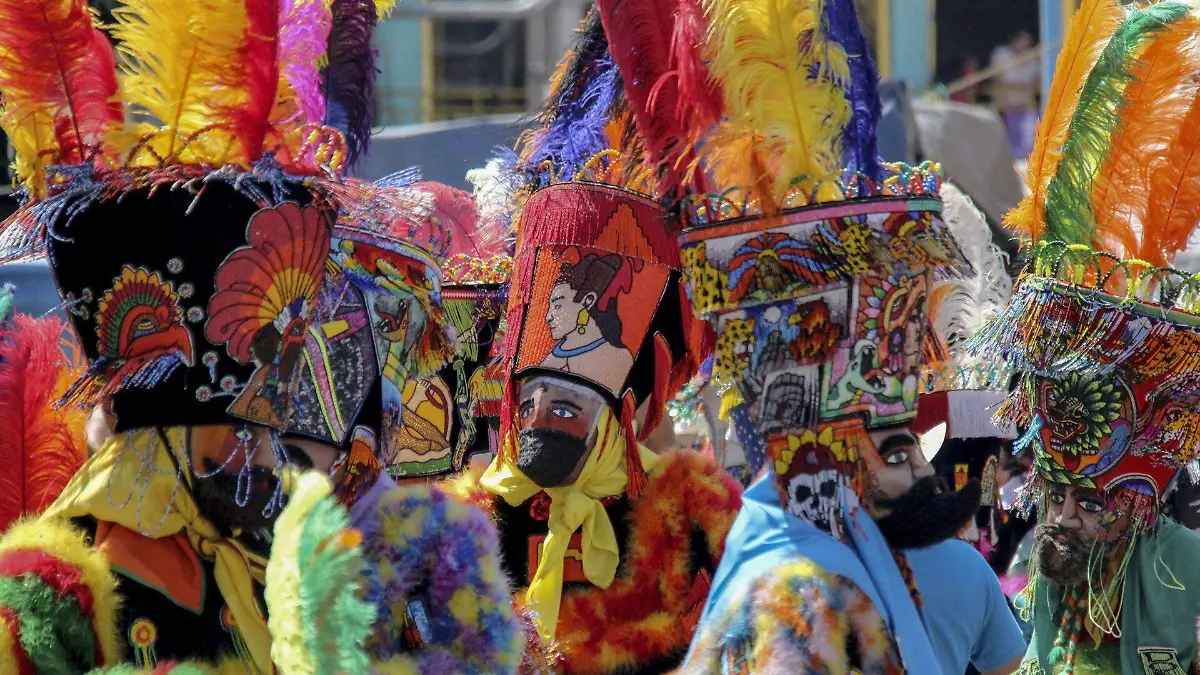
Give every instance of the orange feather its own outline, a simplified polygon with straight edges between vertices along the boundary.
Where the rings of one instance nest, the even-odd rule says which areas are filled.
[[[1136,257],[1158,265],[1165,264],[1166,260],[1155,260],[1154,246],[1146,247],[1147,237],[1139,236],[1149,202],[1150,169],[1167,150],[1178,134],[1197,91],[1190,74],[1200,71],[1193,38],[1199,22],[1190,16],[1175,23],[1149,45],[1133,71],[1134,79],[1125,90],[1124,123],[1111,140],[1107,157],[1097,177],[1093,191],[1093,207],[1100,239],[1097,243],[1100,249],[1121,257]]]
[[[1123,17],[1122,6],[1115,0],[1084,0],[1072,19],[1055,67],[1055,77],[1037,133],[1025,177],[1026,184],[1031,192],[1005,218],[1005,223],[1015,229],[1026,233],[1036,242],[1044,229],[1046,190],[1062,158],[1062,147],[1068,137],[1068,129],[1086,79]]]
[[[1200,218],[1200,96],[1193,100],[1183,121],[1179,136],[1167,148],[1151,172],[1147,216],[1142,237],[1142,257],[1149,262],[1162,265],[1170,262],[1178,252],[1186,248],[1189,237]]]

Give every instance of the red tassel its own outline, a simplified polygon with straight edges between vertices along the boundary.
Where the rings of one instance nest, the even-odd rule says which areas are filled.
[[[519,426],[518,407],[515,382],[511,375],[505,379],[504,391],[502,395],[500,441],[497,453],[500,463],[515,462],[516,458],[513,453],[513,449],[516,448]]]
[[[655,430],[662,421],[666,398],[668,397],[672,376],[672,355],[666,339],[661,333],[655,333],[654,338],[655,357],[654,364],[654,379],[653,390],[649,398],[649,405],[647,417],[638,435],[638,441],[644,441]]]
[[[639,498],[648,484],[648,479],[640,458],[640,453],[633,426],[634,412],[637,406],[632,392],[626,392],[621,407],[621,422],[626,441],[627,484],[626,491],[630,498],[635,500]]]

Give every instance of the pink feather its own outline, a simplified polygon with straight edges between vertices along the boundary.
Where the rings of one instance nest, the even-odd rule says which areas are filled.
[[[280,0],[282,21],[280,28],[279,58],[283,76],[290,88],[301,116],[300,123],[322,124],[324,120],[326,108],[325,99],[321,91],[321,81],[319,63],[327,50],[332,21],[331,4],[326,0]]]

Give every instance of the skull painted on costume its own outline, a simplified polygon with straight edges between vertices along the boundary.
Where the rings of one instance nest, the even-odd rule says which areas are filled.
[[[839,492],[846,488],[844,478],[833,468],[822,470],[814,474],[804,473],[794,474],[788,484],[788,501],[787,508],[790,513],[823,529],[828,530],[836,525],[839,500]]]

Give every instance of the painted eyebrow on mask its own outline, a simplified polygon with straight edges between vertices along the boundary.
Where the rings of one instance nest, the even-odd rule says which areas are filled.
[[[916,446],[916,441],[910,436],[905,434],[897,433],[886,438],[881,444],[878,454],[881,456],[889,455],[898,450],[910,448]]]
[[[579,413],[583,413],[583,408],[571,399],[551,399],[552,404],[565,406]]]

